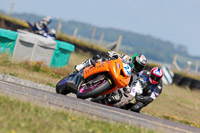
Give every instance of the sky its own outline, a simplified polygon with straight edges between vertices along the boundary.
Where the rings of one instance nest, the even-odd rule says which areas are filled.
[[[200,56],[200,0],[97,0],[33,0],[0,0],[0,9],[8,13],[10,9],[12,2],[16,3],[12,12],[21,13],[31,13],[39,15],[48,16],[55,18],[62,18],[67,21],[70,20],[74,20],[91,24],[100,27],[108,27],[130,31],[147,35],[151,35],[157,38],[165,40],[170,41],[177,45],[181,44],[186,46],[190,54],[193,55]]]

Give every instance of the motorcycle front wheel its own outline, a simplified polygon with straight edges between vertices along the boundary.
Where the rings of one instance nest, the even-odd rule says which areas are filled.
[[[79,89],[79,90],[76,94],[78,98],[85,99],[90,98],[94,98],[98,96],[102,93],[108,90],[109,89],[111,84],[110,83],[108,80],[105,79],[100,82],[92,86],[88,87],[87,87],[86,83],[84,86],[84,83],[81,83]]]

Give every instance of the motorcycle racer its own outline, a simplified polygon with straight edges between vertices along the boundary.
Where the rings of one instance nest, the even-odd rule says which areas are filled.
[[[141,72],[139,75],[139,80],[141,81],[143,90],[143,93],[139,95],[136,94],[135,99],[136,102],[134,103],[129,103],[123,107],[121,107],[132,111],[137,112],[139,113],[142,108],[146,106],[157,98],[162,92],[162,80],[161,80],[163,76],[163,71],[162,69],[158,67],[153,67],[150,72],[146,71],[146,70]]]
[[[36,28],[36,33],[40,35],[44,34],[45,33],[49,33],[48,23],[49,24],[50,24],[52,20],[52,18],[48,16],[49,17],[47,17],[40,21],[34,23],[34,27]]]

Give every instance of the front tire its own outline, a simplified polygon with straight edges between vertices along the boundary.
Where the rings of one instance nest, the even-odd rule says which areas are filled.
[[[110,85],[110,82],[107,80],[105,80],[105,82],[93,89],[85,92],[80,92],[80,90],[76,93],[77,97],[82,99],[93,98],[97,97],[98,96],[102,93],[109,89]]]

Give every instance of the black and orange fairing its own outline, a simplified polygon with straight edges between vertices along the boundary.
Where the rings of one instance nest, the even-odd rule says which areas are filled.
[[[122,59],[120,58],[119,58],[115,60],[112,60],[96,63],[95,66],[90,66],[84,69],[83,74],[84,75],[84,79],[86,79],[91,76],[96,74],[105,72],[109,73],[110,77],[112,77],[112,88],[111,88],[107,91],[102,94],[108,94],[113,92],[119,89],[119,88],[123,88],[127,86],[129,84],[130,80],[130,75],[126,75],[124,71]]]
[[[84,77],[84,79],[85,79],[92,75],[104,72],[108,72],[109,71],[108,64],[110,62],[106,61],[104,62],[100,62],[95,64],[95,66],[90,66],[84,69],[83,73]]]

